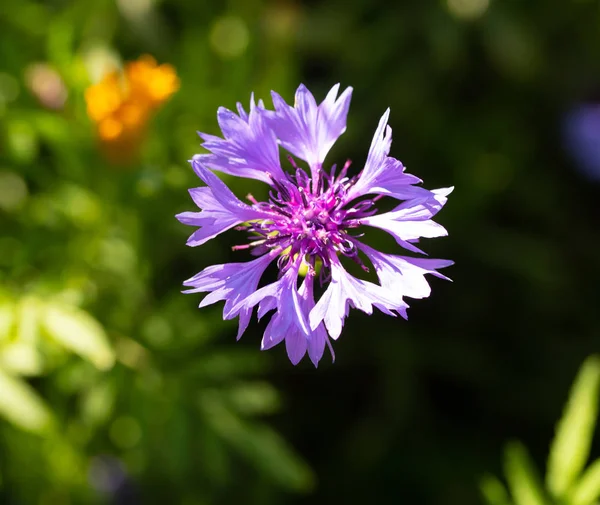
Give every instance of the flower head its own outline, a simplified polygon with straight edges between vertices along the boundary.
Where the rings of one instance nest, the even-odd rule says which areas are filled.
[[[334,86],[320,105],[307,88],[301,85],[296,92],[295,106],[289,106],[278,94],[273,93],[274,110],[267,110],[262,102],[251,99],[249,113],[238,103],[238,114],[220,107],[217,116],[224,138],[200,133],[208,153],[194,156],[190,164],[205,186],[191,189],[190,193],[201,212],[185,212],[176,216],[182,223],[198,227],[188,240],[188,245],[197,246],[232,228],[250,233],[250,243],[235,246],[233,250],[249,250],[256,259],[246,262],[210,266],[185,282],[188,293],[207,292],[199,307],[225,300],[224,319],[239,317],[238,339],[244,333],[256,306],[259,319],[274,310],[262,339],[262,349],[268,349],[284,340],[290,360],[296,365],[307,352],[316,367],[330,341],[339,337],[350,306],[371,314],[374,307],[389,315],[407,317],[405,297],[424,298],[431,291],[424,275],[430,274],[447,279],[436,270],[453,264],[449,260],[424,259],[381,253],[363,243],[362,233],[370,227],[380,228],[390,234],[400,246],[414,253],[423,254],[415,245],[419,238],[444,236],[448,232],[431,218],[443,207],[452,188],[430,191],[419,186],[420,180],[406,172],[401,162],[389,156],[392,129],[387,125],[389,110],[381,117],[364,167],[356,177],[348,176],[349,161],[338,172],[335,165],[326,171],[324,164],[326,156],[334,143],[345,130],[352,89],[348,88],[338,97],[339,85]],[[214,170],[232,175],[262,180],[270,186],[269,199],[261,203],[248,194],[248,205],[239,200],[215,174]],[[355,262],[367,272],[372,264],[380,284],[353,277],[342,264],[348,260]],[[270,264],[276,264],[279,274],[278,281],[259,287],[264,272]],[[376,202],[385,197],[398,200],[398,205],[389,212],[377,214]],[[289,153],[290,170],[284,170],[279,161],[279,146]],[[309,170],[302,169],[294,158],[305,161]],[[308,272],[299,286],[303,267]],[[315,290],[323,291],[315,301]]]
[[[117,161],[127,161],[136,155],[140,144],[145,135],[146,126],[154,111],[178,89],[179,83],[176,72],[170,64],[158,65],[151,56],[143,56],[138,60],[127,64],[122,74],[116,71],[106,74],[100,82],[89,87],[85,93],[88,115],[96,125],[98,136],[104,151],[108,157]]]

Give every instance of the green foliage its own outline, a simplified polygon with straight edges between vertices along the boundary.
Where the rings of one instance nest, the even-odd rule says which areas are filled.
[[[546,490],[542,485],[541,480],[525,446],[515,441],[508,445],[505,454],[505,473],[512,501],[501,483],[495,477],[487,476],[482,480],[481,491],[488,505],[561,505],[593,505],[600,497],[600,461],[596,461],[583,471],[587,462],[597,419],[600,390],[600,357],[592,356],[584,362],[572,387],[564,413],[557,427],[555,438],[551,445],[546,475]]]
[[[248,90],[282,86],[293,74],[293,67],[279,64],[289,51],[284,43],[272,51],[273,59],[257,73],[250,63],[259,48],[248,44],[249,29],[256,21],[252,9],[242,16],[228,16],[214,5],[202,30],[197,29],[194,3],[175,5],[180,26],[177,41],[168,24],[173,20],[156,3],[90,1],[42,2],[9,0],[0,7],[0,217],[0,500],[6,496],[17,503],[99,503],[114,499],[124,490],[109,487],[107,474],[124,471],[124,485],[143,489],[138,498],[146,503],[194,502],[239,499],[268,481],[275,492],[305,492],[314,486],[314,473],[264,418],[280,411],[280,393],[264,377],[270,363],[253,344],[251,352],[233,342],[233,324],[223,322],[218,307],[197,311],[197,299],[179,294],[182,281],[227,254],[228,245],[217,243],[193,254],[185,249],[186,230],[172,216],[190,205],[186,189],[198,184],[184,162],[199,148],[195,130],[214,131],[216,107],[248,96]],[[133,158],[114,159],[97,139],[95,126],[86,114],[85,90],[115,64],[123,65],[145,53],[176,68],[182,87],[145,127],[142,141]],[[238,39],[226,36],[233,29]],[[240,487],[228,484],[235,478]]]
[[[588,359],[584,364],[572,388],[567,406],[557,429],[556,435],[550,451],[546,481],[548,488],[556,498],[564,500],[579,478],[588,459],[598,415],[598,400],[600,396],[600,357],[595,356]]]
[[[52,413],[46,405],[32,389],[24,382],[0,370],[0,390],[2,393],[0,396],[0,413],[7,419],[11,421],[17,426],[25,430],[40,434],[46,433],[51,429],[53,418]]]
[[[596,460],[585,470],[578,482],[576,482],[573,486],[569,496],[569,501],[575,505],[590,505],[596,502],[600,497],[600,460]]]
[[[108,341],[107,335],[101,325],[86,312],[69,307],[65,307],[58,305],[50,305],[43,308],[41,319],[43,328],[54,340],[64,347],[88,360],[97,368],[101,370],[110,369],[114,364],[115,357]]]
[[[534,465],[525,447],[521,444],[515,442],[507,446],[505,454],[505,473],[508,483],[508,487],[516,505],[546,505],[546,501],[540,480]]]

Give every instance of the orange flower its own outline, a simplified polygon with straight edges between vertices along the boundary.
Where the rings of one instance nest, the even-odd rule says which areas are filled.
[[[158,65],[153,57],[145,55],[133,62],[128,62],[123,73],[115,71],[109,73],[97,84],[90,86],[85,93],[88,117],[96,124],[98,136],[104,153],[115,162],[130,162],[137,154],[141,143],[145,135],[146,126],[154,111],[172,95],[179,88],[179,81],[174,68],[169,64]]]

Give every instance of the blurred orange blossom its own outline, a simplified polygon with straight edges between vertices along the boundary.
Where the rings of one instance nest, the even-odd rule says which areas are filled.
[[[85,94],[88,116],[95,123],[99,140],[104,153],[112,162],[129,162],[135,158],[145,134],[147,124],[153,113],[161,105],[179,88],[179,81],[175,69],[169,64],[158,65],[153,57],[145,55],[135,61],[127,63],[123,72],[111,71],[104,76],[101,81],[87,88]]]

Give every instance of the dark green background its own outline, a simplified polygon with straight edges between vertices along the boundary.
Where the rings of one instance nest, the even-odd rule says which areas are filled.
[[[523,440],[541,466],[577,366],[599,347],[598,282],[600,278],[598,186],[584,177],[567,155],[562,137],[564,114],[599,91],[600,81],[600,2],[593,0],[533,1],[491,0],[488,9],[472,19],[463,18],[444,1],[331,0],[304,2],[248,0],[227,1],[173,0],[153,2],[140,16],[109,0],[51,1],[5,0],[0,8],[0,73],[17,81],[20,93],[0,107],[0,171],[18,175],[27,186],[27,196],[17,207],[0,209],[0,287],[16,299],[33,292],[47,300],[67,285],[72,274],[84,284],[80,305],[101,323],[114,343],[124,336],[142,345],[148,360],[141,370],[118,362],[112,370],[100,373],[71,354],[27,380],[52,409],[76,464],[71,471],[51,470],[64,455],[51,444],[56,434],[31,434],[0,421],[0,502],[9,504],[126,503],[228,504],[405,504],[468,505],[481,502],[478,486],[484,472],[500,473],[502,447],[511,437]],[[196,130],[217,134],[216,108],[248,102],[250,91],[266,99],[273,88],[290,101],[299,82],[304,82],[320,101],[335,82],[355,88],[346,131],[328,157],[328,163],[352,159],[354,171],[364,162],[378,119],[389,105],[394,138],[391,152],[429,187],[457,187],[437,220],[449,230],[449,237],[423,243],[430,256],[453,259],[457,264],[445,271],[454,283],[433,279],[430,299],[410,302],[409,321],[352,312],[337,344],[335,365],[325,356],[317,371],[307,360],[294,368],[280,347],[265,354],[258,351],[264,324],[253,322],[241,342],[235,343],[235,324],[220,321],[220,305],[198,311],[199,295],[180,295],[181,282],[209,264],[247,259],[244,252],[229,251],[241,238],[232,233],[194,250],[184,246],[189,230],[172,217],[194,206],[185,189],[199,184],[185,160],[200,150]],[[182,86],[152,122],[138,163],[125,167],[110,166],[96,146],[83,101],[90,47],[102,47],[129,61],[146,52],[176,67]],[[63,78],[70,93],[63,109],[52,112],[41,107],[24,83],[26,66],[43,60],[52,64]],[[97,492],[87,483],[88,466],[98,454],[118,457],[129,468],[127,483],[114,494]],[[80,401],[95,384],[110,383],[110,409],[98,421],[87,421]],[[133,418],[140,429],[137,444],[118,444],[110,434],[115,418]],[[100,210],[92,220],[79,218],[68,191],[83,191]],[[225,15],[243,28],[241,50],[226,30],[222,41],[214,27]],[[266,195],[259,183],[228,177],[227,182],[238,195]],[[371,243],[391,252],[394,244],[376,233]],[[237,404],[234,396],[247,386],[255,391]]]

